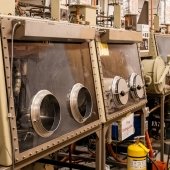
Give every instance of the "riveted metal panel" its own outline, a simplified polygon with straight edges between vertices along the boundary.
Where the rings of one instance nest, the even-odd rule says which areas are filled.
[[[115,108],[117,107],[113,106],[112,109],[109,102],[108,103],[109,97],[107,96],[109,96],[111,92],[108,93],[108,87],[106,87],[106,83],[103,83],[108,79],[112,79],[116,76],[120,76],[128,82],[130,77],[133,73],[135,73],[139,75],[143,78],[143,74],[141,70],[141,63],[138,51],[138,47],[136,43],[138,41],[140,41],[140,36],[138,37],[134,37],[135,35],[139,35],[138,33],[134,33],[134,34],[130,31],[126,31],[120,30],[122,31],[117,31],[113,29],[106,29],[106,34],[100,30],[97,34],[96,40],[98,59],[99,64],[100,68],[100,73],[102,82],[104,101],[105,99],[106,119],[106,123],[112,122],[118,118],[126,115],[127,113],[136,111],[140,109],[145,106],[146,102],[146,93],[145,88],[143,85],[144,91],[144,95],[142,99],[133,99],[129,92],[129,97],[128,102],[126,105]],[[101,42],[103,43],[107,43],[107,46],[102,47],[104,48],[108,48],[108,52],[105,53],[105,56],[101,51]],[[112,100],[109,101],[112,102]]]
[[[29,163],[70,144],[71,143],[95,132],[98,132],[101,128],[101,123],[100,118],[104,119],[103,113],[104,109],[101,100],[100,94],[102,93],[100,83],[100,78],[98,72],[98,64],[95,58],[95,45],[92,34],[86,37],[84,31],[80,31],[82,27],[78,27],[70,26],[71,30],[74,27],[75,32],[79,31],[83,34],[75,36],[77,38],[70,39],[70,36],[56,37],[51,41],[52,33],[51,37],[38,35],[36,40],[36,33],[32,35],[33,40],[31,40],[31,33],[29,33],[29,42],[28,37],[23,35],[21,39],[14,34],[14,43],[12,43],[11,34],[13,26],[17,23],[16,21],[17,17],[3,17],[1,19],[2,47],[3,51],[3,56],[5,68],[6,86],[8,97],[8,106],[11,114],[10,119],[10,124],[12,129],[12,140],[14,151],[15,165],[19,168]],[[24,123],[25,119],[22,119],[22,111],[26,113],[30,113],[30,104],[37,91],[47,89],[55,95],[60,105],[61,121],[58,128],[53,135],[47,138],[40,137],[29,125],[26,129],[24,126],[29,124]],[[90,118],[85,122],[80,124],[74,120],[67,106],[70,92],[72,88],[76,83],[81,83],[89,90],[93,103],[93,109]],[[21,89],[22,94],[18,97],[13,96],[13,87],[11,82],[10,62],[11,58],[13,52],[13,75],[15,75],[16,71],[22,64],[26,63],[26,74],[22,73],[22,78]],[[87,34],[88,28],[91,32],[91,28],[87,27],[87,30],[83,25],[83,29]],[[15,85],[15,76],[13,76],[13,85]],[[18,24],[15,31],[20,28]],[[64,29],[64,23],[62,28]],[[67,24],[66,27],[70,27]],[[48,39],[49,37],[49,41],[45,41]]]

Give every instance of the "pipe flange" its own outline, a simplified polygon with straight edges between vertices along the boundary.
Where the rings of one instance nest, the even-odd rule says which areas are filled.
[[[34,129],[37,134],[42,137],[46,138],[50,136],[55,132],[59,125],[61,120],[60,107],[58,101],[54,95],[50,92],[47,90],[41,90],[34,96],[31,105],[31,121]]]
[[[69,108],[74,119],[79,123],[83,123],[90,117],[91,117],[93,105],[91,95],[88,89],[81,84],[79,83],[78,83],[74,85],[69,96]]]

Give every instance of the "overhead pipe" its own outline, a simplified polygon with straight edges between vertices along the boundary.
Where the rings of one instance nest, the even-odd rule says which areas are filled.
[[[150,0],[151,8],[151,30],[153,30],[153,0]]]
[[[92,0],[92,6],[96,6],[96,0]]]

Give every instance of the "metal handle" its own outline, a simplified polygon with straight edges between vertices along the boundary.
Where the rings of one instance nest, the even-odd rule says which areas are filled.
[[[129,93],[130,89],[126,90],[128,91],[122,91],[118,93],[112,93],[115,95],[119,95],[124,96],[128,93]],[[123,94],[124,95],[122,95],[122,94]]]

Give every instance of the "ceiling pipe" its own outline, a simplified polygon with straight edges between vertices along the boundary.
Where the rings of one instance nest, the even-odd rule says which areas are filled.
[[[153,0],[150,0],[150,2],[151,6],[150,4],[151,10],[151,30],[153,30]]]

